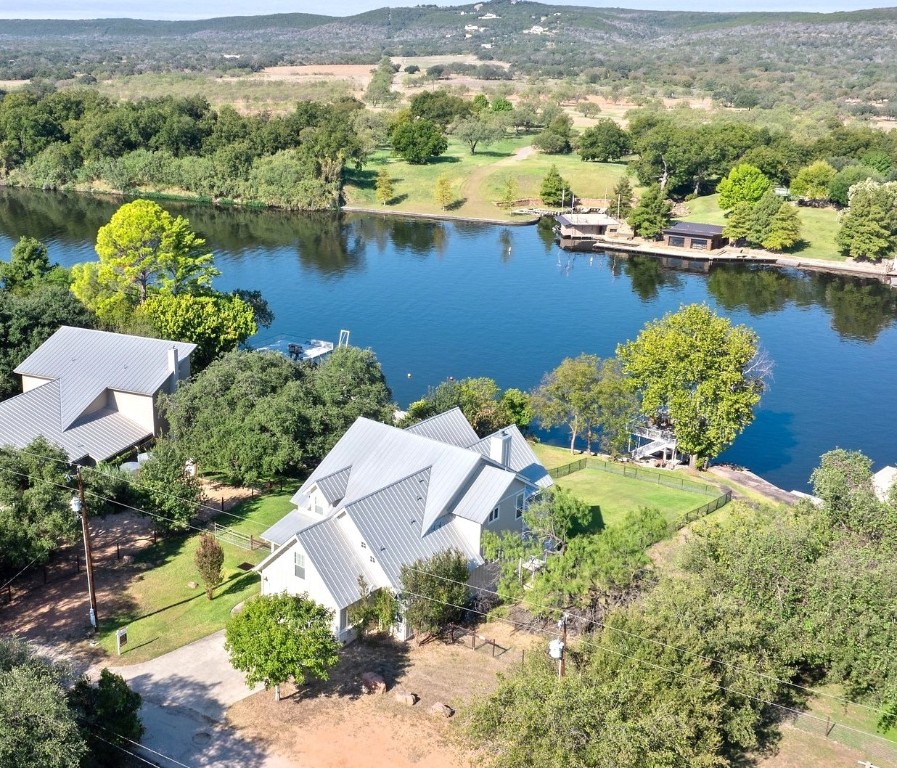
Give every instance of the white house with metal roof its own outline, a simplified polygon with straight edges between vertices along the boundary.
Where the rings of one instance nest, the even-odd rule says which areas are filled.
[[[74,463],[97,462],[108,459],[146,441],[158,432],[159,424],[156,397],[162,391],[173,392],[178,382],[190,376],[190,358],[196,344],[63,326],[14,370],[21,375],[23,392],[0,403],[0,445],[23,448],[39,435],[61,447]]]
[[[348,608],[359,599],[359,576],[373,589],[386,588],[399,593],[401,566],[452,548],[465,554],[473,581],[482,575],[481,531],[521,530],[523,511],[528,498],[553,482],[515,425],[480,439],[457,407],[403,430],[359,417],[292,498],[296,508],[261,535],[272,546],[272,552],[256,569],[262,576],[261,594],[304,593],[334,611],[333,633],[344,642],[352,637]],[[398,633],[404,637],[406,629],[399,626]]]

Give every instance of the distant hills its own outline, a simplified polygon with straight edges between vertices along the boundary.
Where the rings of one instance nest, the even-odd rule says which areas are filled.
[[[479,59],[508,61],[519,76],[575,77],[597,85],[615,86],[650,97],[685,93],[711,95],[729,104],[767,106],[785,101],[806,106],[820,101],[876,105],[897,101],[897,8],[835,13],[725,13],[669,12],[569,6],[510,0],[495,1],[449,7],[423,6],[379,9],[348,17],[302,14],[228,17],[194,21],[147,21],[127,19],[102,19],[85,21],[5,20],[0,28],[0,79],[29,78],[64,79],[80,72],[102,77],[151,71],[255,69],[276,64],[325,63],[374,63],[381,55],[475,54]]]

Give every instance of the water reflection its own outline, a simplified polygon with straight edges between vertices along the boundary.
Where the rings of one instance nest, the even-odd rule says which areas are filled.
[[[642,302],[649,302],[657,297],[659,289],[663,287],[678,289],[681,285],[681,280],[677,272],[663,267],[659,259],[649,256],[635,254],[622,256],[616,253],[612,257],[612,268],[617,276],[622,273],[629,277],[633,291],[638,295]]]

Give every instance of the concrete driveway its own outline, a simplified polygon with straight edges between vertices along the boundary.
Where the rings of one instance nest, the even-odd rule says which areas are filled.
[[[231,667],[224,646],[224,632],[221,631],[150,661],[125,667],[110,667],[111,671],[121,674],[143,698],[141,714],[146,730],[142,743],[146,749],[141,753],[160,766],[207,766],[211,767],[240,766],[247,768],[287,768],[292,762],[269,753],[264,744],[243,739],[224,725],[226,710],[234,703],[261,689],[247,687],[241,674]]]

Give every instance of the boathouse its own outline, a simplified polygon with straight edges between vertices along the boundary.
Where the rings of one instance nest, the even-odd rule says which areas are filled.
[[[668,246],[699,250],[713,250],[721,248],[724,243],[722,226],[679,221],[662,231],[664,244]]]
[[[566,213],[557,216],[558,234],[562,240],[593,240],[600,236],[617,234],[621,222],[616,219],[603,213]]]

